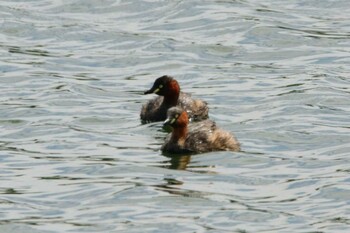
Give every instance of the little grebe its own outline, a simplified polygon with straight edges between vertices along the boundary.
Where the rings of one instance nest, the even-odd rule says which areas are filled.
[[[189,122],[187,112],[178,107],[171,107],[167,113],[167,118],[163,125],[170,125],[172,128],[172,133],[166,138],[165,142],[161,148],[163,152],[178,153],[199,153],[224,150],[229,151],[240,151],[240,144],[232,134],[221,129],[216,126],[215,122],[208,120],[192,123],[188,126]]]
[[[144,94],[149,94],[153,93],[159,95],[159,96],[143,105],[141,110],[140,117],[143,122],[147,122],[162,121],[166,119],[167,110],[172,107],[177,106],[181,107],[188,112],[190,120],[197,121],[207,119],[209,110],[206,102],[198,99],[192,99],[190,94],[180,92],[180,87],[177,81],[173,78],[169,76],[165,75],[157,79],[156,79],[151,89],[145,92]]]

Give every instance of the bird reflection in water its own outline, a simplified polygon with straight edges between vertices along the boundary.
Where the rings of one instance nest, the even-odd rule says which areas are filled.
[[[166,163],[170,163],[165,166],[166,168],[178,170],[185,170],[187,169],[187,165],[190,163],[191,159],[191,155],[175,155],[167,153],[163,153],[164,156],[171,159],[169,160],[171,161],[166,161]]]

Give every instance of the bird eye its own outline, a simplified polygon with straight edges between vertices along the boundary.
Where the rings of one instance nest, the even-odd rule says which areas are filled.
[[[161,84],[160,83],[159,88],[163,88],[163,85]]]
[[[178,118],[180,116],[177,114],[176,113],[175,118]]]

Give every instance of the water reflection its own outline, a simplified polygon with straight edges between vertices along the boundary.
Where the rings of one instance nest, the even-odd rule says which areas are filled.
[[[163,153],[164,156],[170,159],[170,160],[165,163],[170,163],[170,165],[165,165],[164,167],[171,169],[182,170],[186,170],[189,163],[190,163],[191,159],[191,155],[176,155],[165,153]]]
[[[135,1],[131,2],[113,0],[99,1],[24,1],[2,0],[0,6],[1,21],[0,92],[0,205],[1,211],[0,232],[155,232],[245,232],[349,232],[348,209],[349,157],[349,60],[349,1],[282,1],[278,0],[214,1]],[[163,74],[172,74],[185,84],[186,91],[208,102],[212,118],[229,131],[235,132],[243,147],[240,153],[215,152],[198,155],[178,155],[162,154],[160,148],[167,133],[161,127],[161,123],[141,124],[139,119],[140,107],[149,98],[139,92]]]

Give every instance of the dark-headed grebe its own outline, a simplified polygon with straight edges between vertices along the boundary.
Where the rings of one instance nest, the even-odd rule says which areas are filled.
[[[141,110],[140,117],[143,122],[147,122],[162,121],[166,119],[167,110],[172,107],[179,106],[183,108],[189,115],[190,120],[197,121],[207,119],[209,110],[206,102],[198,99],[192,99],[190,94],[180,92],[180,87],[177,81],[173,78],[166,75],[156,79],[151,89],[145,92],[144,94],[149,94],[153,93],[159,95],[159,96],[143,105]]]

